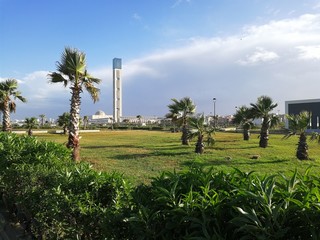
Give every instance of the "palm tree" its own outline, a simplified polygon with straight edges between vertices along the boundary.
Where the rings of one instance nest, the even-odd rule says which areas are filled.
[[[249,140],[250,138],[250,130],[254,124],[253,123],[253,118],[251,109],[245,106],[238,107],[233,119],[233,123],[241,125],[241,126],[243,130],[243,140]]]
[[[268,145],[269,133],[269,129],[275,126],[279,123],[279,119],[277,115],[271,114],[271,111],[278,106],[278,104],[273,102],[272,98],[271,98],[267,96],[260,96],[255,104],[251,103],[251,110],[254,118],[262,118],[262,123],[260,133],[260,137],[259,146],[265,149]]]
[[[58,125],[63,127],[63,133],[66,134],[67,134],[68,127],[70,123],[70,113],[66,112],[65,111],[62,115],[58,116],[58,120],[57,121]]]
[[[195,153],[201,154],[203,153],[205,144],[204,143],[204,138],[207,137],[206,141],[208,145],[209,146],[214,144],[214,137],[213,139],[212,135],[214,132],[215,127],[209,127],[209,126],[205,124],[205,118],[203,114],[199,117],[193,117],[189,118],[190,131],[189,132],[189,139],[191,139],[195,137],[197,137],[197,141],[195,149]]]
[[[299,140],[297,149],[296,153],[296,157],[300,160],[309,160],[308,151],[307,137],[305,131],[307,129],[310,122],[311,115],[308,111],[304,111],[302,112],[301,112],[297,115],[286,115],[288,122],[289,130],[291,131],[283,138],[288,138],[293,135],[299,134]]]
[[[31,136],[32,136],[33,133],[32,130],[37,124],[37,119],[34,117],[30,117],[32,118],[25,118],[25,122],[26,126],[28,129],[28,135]]]
[[[0,109],[3,113],[3,120],[2,131],[11,131],[11,128],[10,113],[16,111],[16,103],[12,100],[18,99],[22,102],[26,102],[26,99],[22,96],[20,91],[17,90],[18,86],[18,84],[17,80],[13,79],[7,79],[6,81],[0,82]]]
[[[61,58],[61,62],[57,62],[57,72],[53,72],[48,75],[51,83],[63,83],[64,87],[70,86],[71,91],[70,108],[70,115],[69,136],[67,146],[68,147],[73,149],[73,153],[72,156],[75,161],[79,161],[80,159],[79,129],[80,113],[81,99],[80,95],[84,89],[88,91],[92,98],[95,103],[99,98],[99,94],[100,90],[94,86],[102,81],[89,75],[86,69],[86,57],[84,53],[76,49],[65,48]]]
[[[193,115],[196,109],[196,107],[191,98],[187,97],[185,97],[180,100],[174,99],[176,98],[170,99],[174,102],[172,104],[168,105],[169,111],[169,113],[165,115],[167,118],[171,118],[173,123],[177,123],[179,125],[177,126],[182,126],[182,135],[181,139],[183,145],[189,145],[188,132],[188,121],[189,117]]]
[[[44,125],[44,123],[46,116],[45,114],[40,114],[39,116],[41,120],[41,127],[45,126]]]

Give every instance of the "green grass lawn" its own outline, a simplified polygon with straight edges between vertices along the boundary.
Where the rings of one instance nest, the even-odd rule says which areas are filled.
[[[104,131],[97,133],[81,133],[81,159],[92,164],[96,170],[109,172],[116,171],[122,173],[136,184],[141,183],[148,183],[151,177],[157,176],[159,172],[166,170],[171,171],[179,171],[190,165],[197,165],[205,167],[213,167],[218,170],[231,171],[234,167],[244,171],[254,171],[261,175],[281,172],[287,174],[297,169],[303,173],[309,166],[313,166],[311,172],[315,174],[320,173],[320,145],[316,142],[309,142],[309,155],[312,160],[308,161],[300,161],[296,159],[295,154],[298,136],[293,136],[287,140],[282,140],[283,135],[270,135],[269,143],[269,147],[265,149],[259,147],[258,144],[259,139],[257,134],[252,135],[250,141],[242,141],[242,134],[218,132],[215,136],[216,142],[214,146],[210,148],[206,148],[204,155],[198,155],[194,153],[194,148],[195,142],[191,142],[190,146],[182,146],[180,140],[181,133],[176,133],[156,131]],[[37,137],[48,140],[63,143],[67,142],[67,136],[56,134],[38,134]],[[250,159],[254,155],[259,155],[260,159]]]

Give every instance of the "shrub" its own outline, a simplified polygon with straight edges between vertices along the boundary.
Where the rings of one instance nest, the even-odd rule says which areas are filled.
[[[128,208],[130,186],[120,174],[99,173],[93,170],[89,164],[84,163],[76,164],[71,161],[69,150],[59,144],[41,141],[34,138],[0,133],[0,154],[2,163],[1,168],[1,181],[3,196],[7,206],[34,236],[47,239],[100,239],[104,237],[108,239],[120,239],[128,234],[124,215]]]
[[[152,180],[150,185],[142,185],[132,188],[122,175],[117,173],[108,174],[95,172],[89,164],[71,162],[70,153],[64,146],[54,143],[39,141],[35,138],[0,133],[0,181],[1,191],[6,205],[32,234],[39,239],[237,239],[320,239],[320,177],[310,174],[311,168],[303,174],[295,172],[289,177],[280,174],[260,177],[252,172],[246,173],[236,169],[230,173],[194,167],[181,172],[164,172]]]

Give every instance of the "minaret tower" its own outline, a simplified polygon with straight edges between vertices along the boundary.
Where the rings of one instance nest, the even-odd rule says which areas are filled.
[[[120,122],[120,119],[122,115],[122,89],[121,78],[122,60],[119,58],[114,58],[113,61],[113,119],[115,123]]]

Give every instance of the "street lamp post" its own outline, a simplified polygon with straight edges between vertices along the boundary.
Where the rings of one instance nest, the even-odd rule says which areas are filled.
[[[214,116],[213,114],[214,120],[214,128],[216,128],[216,105],[215,107],[216,103],[216,98],[213,98],[213,112]]]

